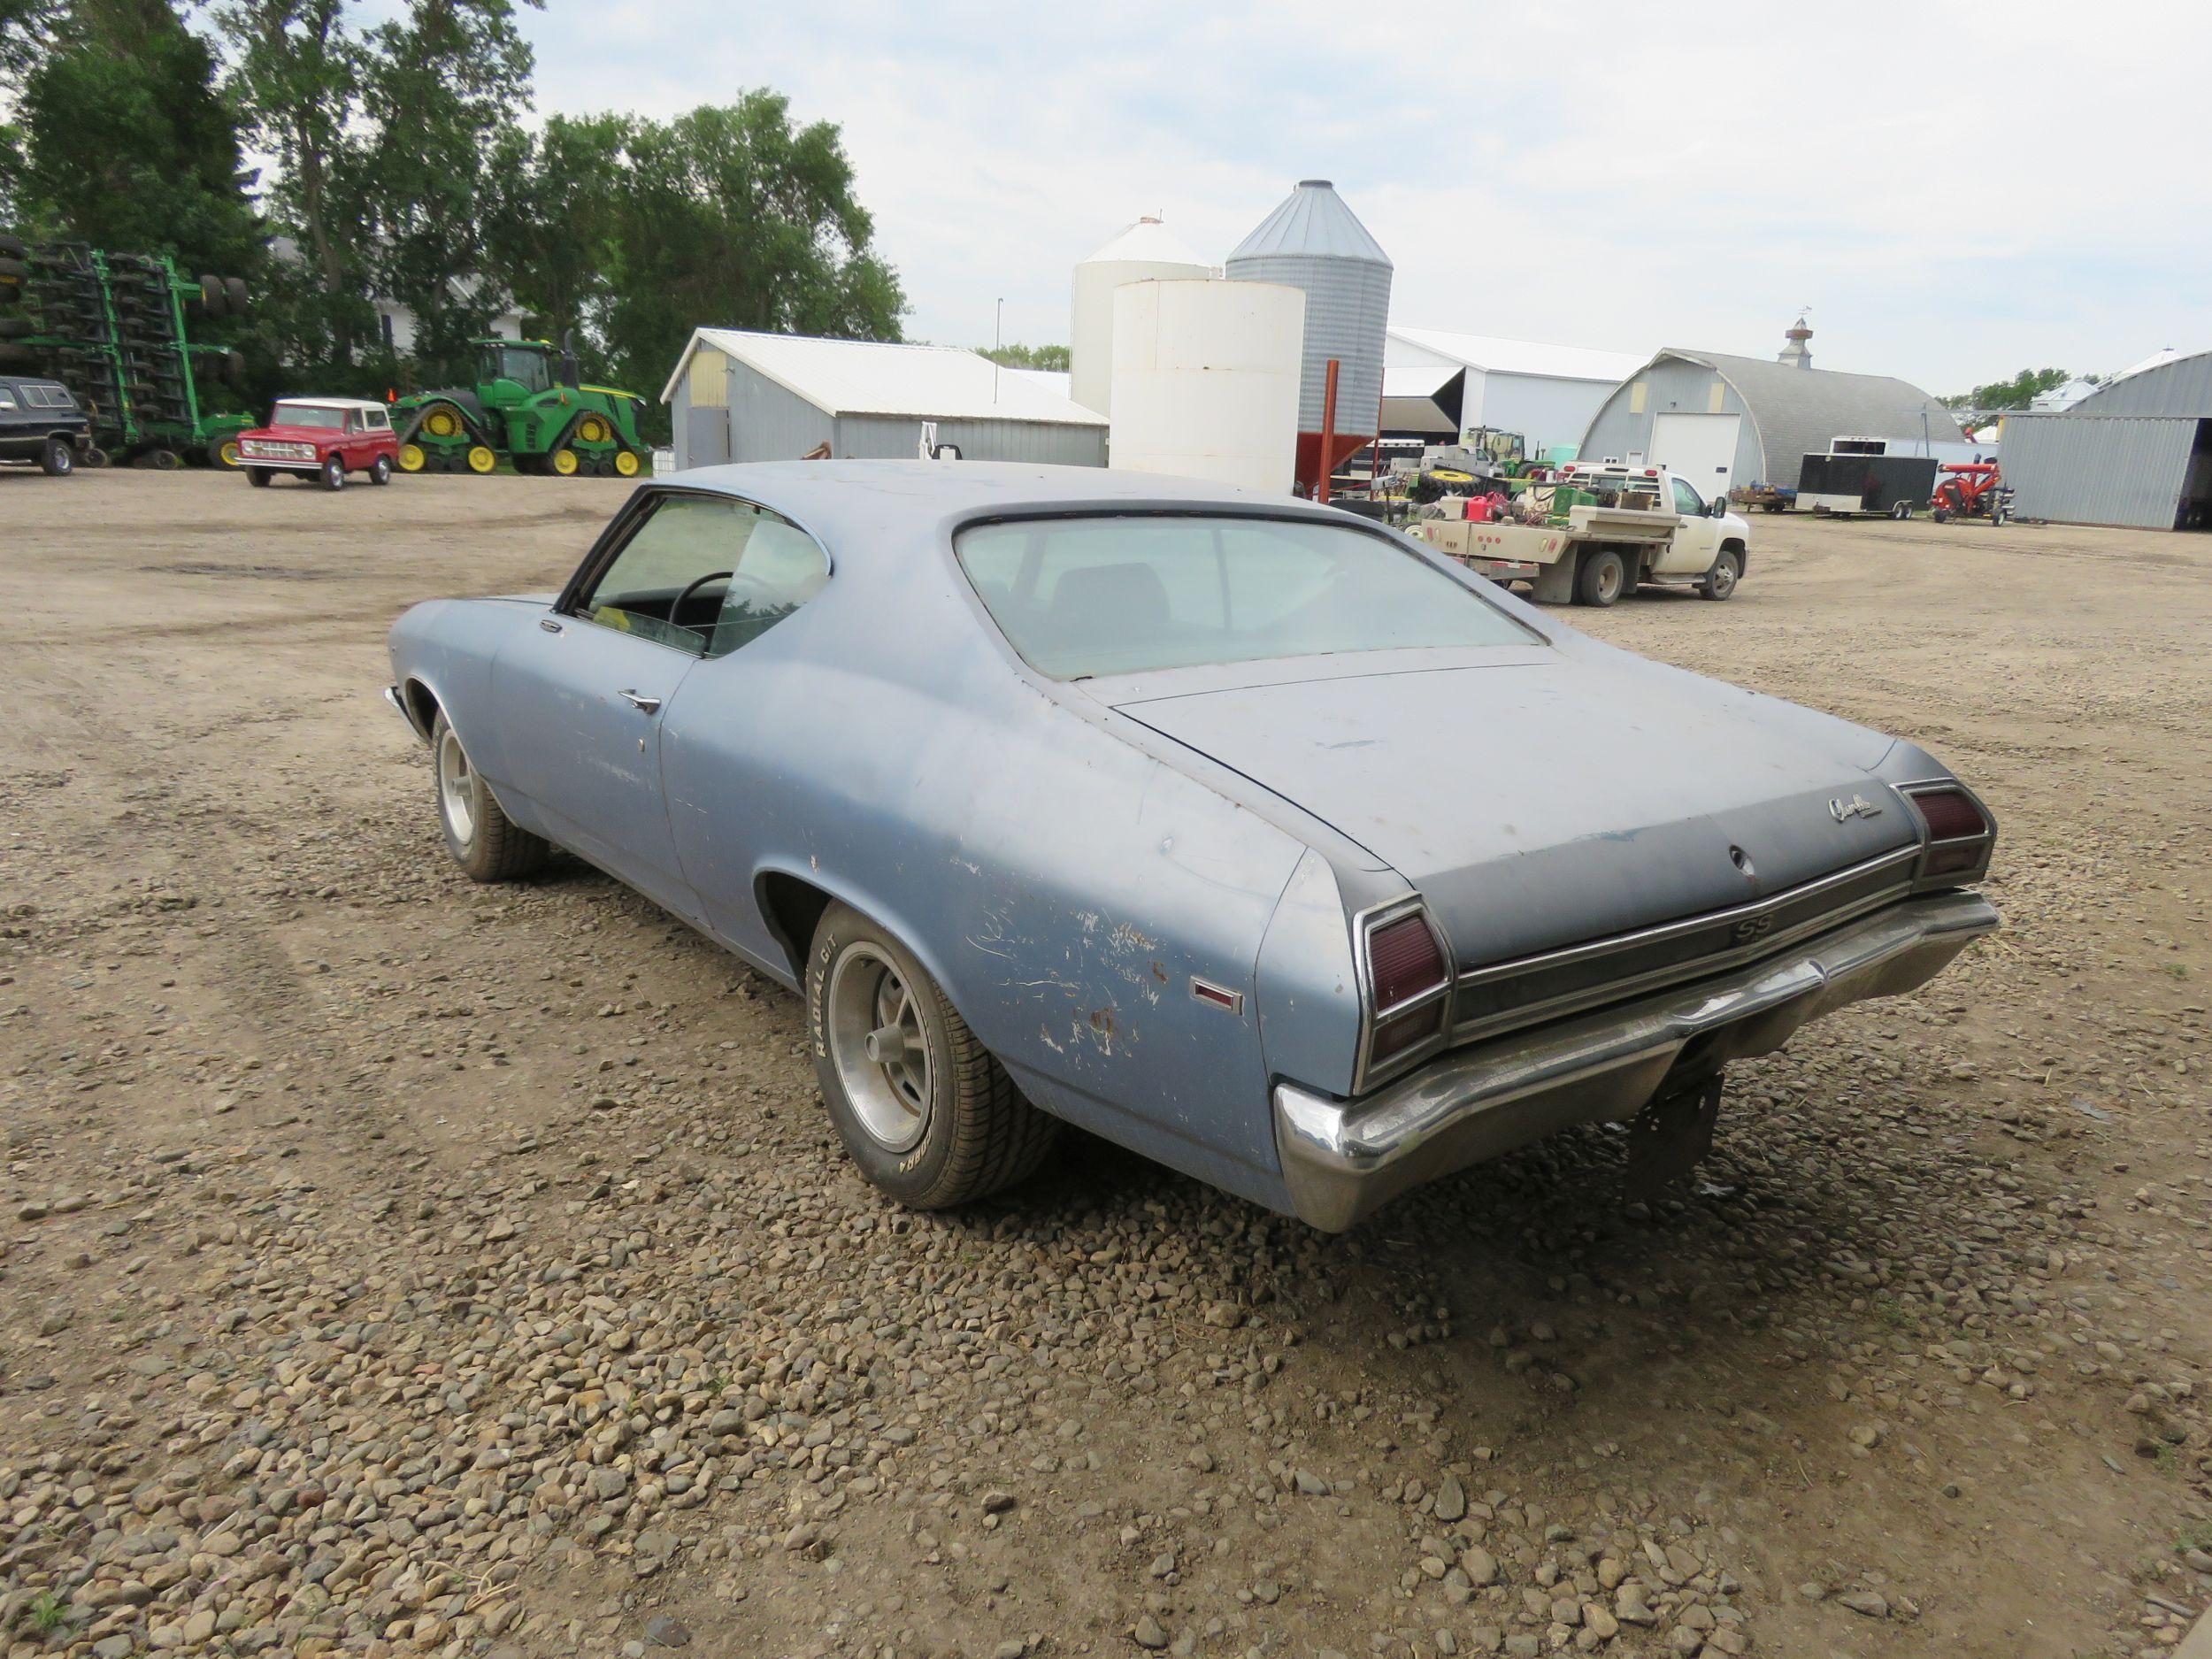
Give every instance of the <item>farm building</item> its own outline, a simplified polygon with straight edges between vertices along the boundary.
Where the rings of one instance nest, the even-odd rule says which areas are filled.
[[[838,458],[912,458],[918,453],[925,423],[933,423],[936,442],[956,447],[964,459],[1104,465],[1108,420],[1025,372],[1003,370],[975,352],[958,348],[847,341],[704,327],[695,330],[661,396],[672,407],[674,459],[678,469],[733,462],[803,458],[825,445]]]
[[[2029,411],[2007,417],[2003,430],[2003,473],[2015,491],[2015,511],[2023,518],[2167,529],[2212,526],[2212,350],[2186,355],[2163,351],[2100,387],[2062,412]]]
[[[1673,348],[1663,349],[1635,371],[1603,401],[1583,438],[1584,458],[1636,458],[1671,467],[1709,496],[1736,486],[1763,482],[1795,488],[1805,454],[1825,452],[1839,435],[1890,440],[1893,453],[1932,453],[1945,459],[1967,458],[1970,447],[1953,416],[1931,395],[1899,379],[1814,369],[1804,342],[1810,330],[1793,327],[1781,358],[1769,360]]]
[[[1513,341],[1448,330],[1393,327],[1387,331],[1385,348],[1383,429],[1387,435],[1451,442],[1472,428],[1486,427],[1523,434],[1531,455],[1578,443],[1606,396],[1645,362],[1632,354]]]

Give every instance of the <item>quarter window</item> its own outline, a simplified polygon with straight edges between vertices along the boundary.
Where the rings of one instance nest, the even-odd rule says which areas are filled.
[[[5,388],[0,388],[0,411],[14,411],[18,406],[12,392]]]
[[[749,643],[813,597],[827,579],[827,559],[810,535],[777,514],[747,503],[719,497],[670,495],[658,503],[574,608],[586,619],[703,657],[718,657]]]

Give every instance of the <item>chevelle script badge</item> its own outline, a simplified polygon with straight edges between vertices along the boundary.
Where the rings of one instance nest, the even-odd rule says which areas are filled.
[[[1841,797],[1832,797],[1829,803],[1829,810],[1832,818],[1839,824],[1847,822],[1855,817],[1871,818],[1879,815],[1883,809],[1878,805],[1870,802],[1862,795],[1855,795],[1847,801]]]

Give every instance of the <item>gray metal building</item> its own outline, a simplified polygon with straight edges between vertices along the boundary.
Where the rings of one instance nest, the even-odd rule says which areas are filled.
[[[2026,412],[2007,416],[2002,426],[2002,469],[2018,516],[2063,522],[2173,529],[2212,526],[2212,350],[2188,355],[2164,353],[2110,381],[2063,412]]]
[[[733,462],[803,458],[826,444],[837,458],[912,458],[918,453],[926,423],[933,425],[937,444],[956,446],[963,458],[1103,466],[1110,423],[1033,375],[1001,368],[972,351],[956,348],[834,340],[715,328],[695,329],[663,392],[662,401],[672,405],[675,465],[678,469]]]
[[[1674,348],[1663,349],[1612,392],[1593,419],[1580,448],[1583,459],[1632,458],[1671,467],[1709,496],[1735,486],[1763,482],[1793,488],[1798,485],[1803,455],[1827,451],[1838,436],[1883,437],[1901,453],[1958,453],[1968,441],[1954,418],[1932,396],[1899,379],[1815,369],[1795,334],[1792,361],[1768,360]]]

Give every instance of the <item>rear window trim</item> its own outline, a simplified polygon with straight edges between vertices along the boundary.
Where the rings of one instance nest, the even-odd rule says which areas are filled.
[[[1463,566],[1409,537],[1354,515],[1318,511],[1286,511],[1271,503],[1229,502],[1195,503],[1174,501],[1157,503],[1118,501],[1033,504],[962,514],[948,525],[943,549],[961,584],[962,591],[1002,649],[1028,672],[1050,684],[1071,687],[1099,677],[1094,675],[1060,676],[1031,661],[1006,632],[979,588],[958,549],[959,539],[972,530],[996,526],[1034,522],[1133,518],[1242,519],[1333,527],[1361,534],[1450,578],[1498,618],[1526,634],[1529,645],[1551,647],[1556,642],[1526,619],[1500,603],[1486,584]],[[1364,655],[1361,652],[1331,652],[1330,657]]]

